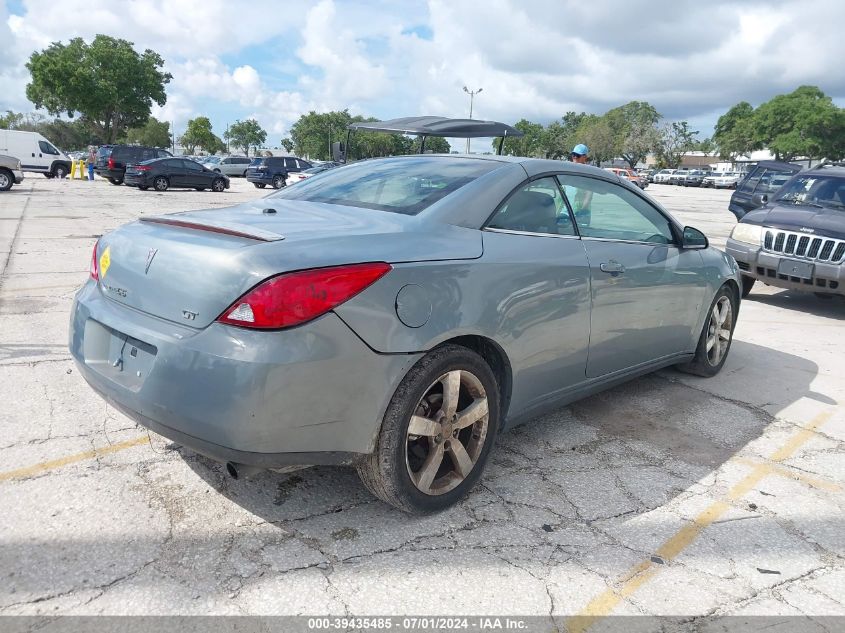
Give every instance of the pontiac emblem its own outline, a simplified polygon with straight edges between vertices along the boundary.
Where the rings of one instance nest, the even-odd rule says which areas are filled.
[[[157,249],[150,248],[148,252],[146,260],[145,269],[145,274],[147,274],[154,258],[157,252]]]

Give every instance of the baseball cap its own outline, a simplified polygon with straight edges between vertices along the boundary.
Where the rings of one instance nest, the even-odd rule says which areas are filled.
[[[573,148],[572,153],[580,156],[584,156],[589,154],[589,148],[584,144],[578,144]]]

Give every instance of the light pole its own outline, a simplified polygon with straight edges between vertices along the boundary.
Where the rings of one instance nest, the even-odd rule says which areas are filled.
[[[469,119],[472,119],[473,106],[474,96],[479,93],[482,92],[483,88],[479,88],[473,91],[468,89],[467,86],[463,86],[463,91],[470,95],[470,104]],[[470,145],[471,139],[467,137],[466,149],[466,153],[469,154],[470,152]]]

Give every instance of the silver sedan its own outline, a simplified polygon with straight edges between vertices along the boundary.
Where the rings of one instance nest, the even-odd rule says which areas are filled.
[[[673,365],[702,376],[715,375],[725,364],[740,303],[740,279],[735,260],[710,246],[701,231],[680,224],[641,190],[606,171],[566,162],[515,158],[424,155],[371,160],[332,169],[255,202],[234,207],[142,218],[103,236],[93,250],[90,277],[74,299],[70,328],[70,350],[83,376],[97,392],[138,423],[223,463],[232,476],[302,464],[352,464],[374,495],[408,512],[434,512],[455,503],[477,483],[498,433],[562,405],[643,374]]]

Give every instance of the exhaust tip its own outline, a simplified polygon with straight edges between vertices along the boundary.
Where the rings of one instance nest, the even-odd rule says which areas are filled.
[[[238,479],[238,470],[235,464],[231,462],[227,462],[225,466],[227,473],[234,479]]]

